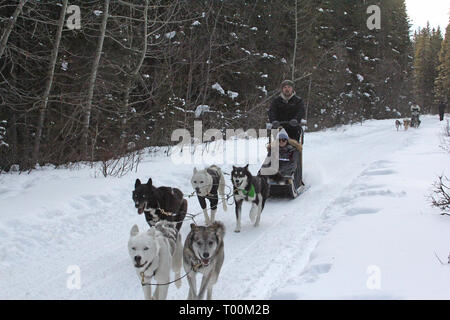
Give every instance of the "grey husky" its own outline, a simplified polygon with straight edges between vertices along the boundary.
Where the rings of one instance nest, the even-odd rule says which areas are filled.
[[[212,289],[218,279],[220,271],[224,261],[224,245],[223,238],[225,234],[225,228],[222,222],[217,221],[209,226],[197,226],[191,223],[191,230],[186,238],[183,251],[183,263],[190,288],[187,299],[194,300],[202,300],[207,289],[207,299],[211,301],[212,295]],[[203,277],[199,291],[197,295],[196,277],[197,273],[202,273]]]
[[[170,270],[172,269],[175,273],[175,278],[178,279],[175,284],[178,289],[181,285],[180,275],[182,262],[182,244],[181,235],[177,230],[175,226],[175,222],[161,221],[156,223],[155,227],[145,232],[139,232],[138,226],[134,225],[130,232],[130,238],[128,244],[128,251],[134,267],[143,288],[145,299],[150,300],[161,300],[166,299],[168,291],[168,284],[170,280]],[[157,286],[153,297],[150,281],[155,278]]]
[[[222,172],[220,168],[212,164],[211,166],[202,170],[198,170],[194,167],[193,175],[191,181],[192,186],[197,194],[198,199],[203,211],[205,219],[205,224],[208,225],[214,222],[217,209],[218,200],[220,194],[223,210],[227,211],[227,205],[225,195],[225,180]],[[206,203],[206,199],[209,200],[211,211],[211,217],[209,217]]]

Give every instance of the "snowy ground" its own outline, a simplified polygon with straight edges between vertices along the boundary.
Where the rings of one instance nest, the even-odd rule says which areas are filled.
[[[230,205],[227,212],[218,211],[217,218],[225,223],[227,230],[225,238],[225,263],[212,297],[219,299],[450,299],[450,265],[441,265],[435,254],[445,263],[450,252],[450,218],[439,214],[437,209],[430,207],[426,198],[436,177],[445,171],[450,176],[450,158],[438,146],[442,123],[434,116],[423,118],[421,129],[396,132],[393,120],[369,121],[360,126],[346,126],[338,129],[306,134],[304,150],[304,179],[310,187],[302,196],[294,200],[272,200],[267,203],[258,229],[253,227],[247,214],[249,207],[244,207],[241,234],[233,233],[235,223],[234,206]],[[130,196],[136,178],[146,181],[151,176],[155,184],[178,187],[186,193],[191,193],[190,180],[193,164],[172,164],[169,157],[146,157],[137,171],[121,178],[102,178],[97,169],[81,168],[76,170],[44,168],[28,174],[5,174],[0,177],[0,299],[143,299],[143,293],[127,252],[127,244],[130,228],[137,223],[142,230],[147,227],[144,217],[137,214]],[[265,141],[241,140],[234,149],[263,159]],[[187,282],[184,278],[182,288],[169,287],[168,299],[186,299],[188,290]],[[67,282],[72,276],[72,266],[80,267],[81,289],[68,289]],[[194,197],[189,202],[189,213],[198,212],[200,207]],[[191,221],[186,220],[182,229],[183,239],[187,235]],[[229,172],[233,161],[222,165],[223,171]],[[256,174],[258,163],[249,167]],[[230,153],[231,141],[227,146],[227,158]],[[221,156],[219,151],[209,157]],[[197,222],[203,222],[201,214]]]

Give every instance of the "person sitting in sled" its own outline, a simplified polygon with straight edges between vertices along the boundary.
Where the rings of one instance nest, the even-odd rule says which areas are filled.
[[[277,133],[277,138],[279,145],[278,159],[279,163],[279,168],[277,173],[268,177],[274,180],[280,180],[286,177],[291,177],[295,172],[299,163],[299,157],[302,147],[300,143],[294,139],[289,138],[286,130],[282,129]],[[276,141],[275,141],[267,146],[269,155],[268,154],[268,158],[270,158],[271,152]],[[264,164],[264,167],[270,167],[270,162]]]

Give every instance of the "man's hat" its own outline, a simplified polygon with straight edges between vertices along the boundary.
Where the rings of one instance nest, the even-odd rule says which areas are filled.
[[[294,88],[294,84],[295,85],[293,81],[289,80],[284,80],[283,82],[282,80],[281,87],[282,88],[286,85],[288,85],[292,87],[293,88]]]

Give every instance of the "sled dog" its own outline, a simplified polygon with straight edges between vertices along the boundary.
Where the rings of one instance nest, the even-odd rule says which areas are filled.
[[[158,187],[153,186],[151,177],[146,184],[142,184],[140,180],[136,178],[135,188],[132,194],[132,197],[139,214],[145,213],[145,217],[147,222],[150,226],[154,226],[159,220],[165,220],[177,223],[176,227],[179,232],[181,226],[187,212],[187,201],[183,198],[183,194],[178,188],[163,187]]]
[[[266,201],[269,196],[269,187],[265,178],[261,176],[253,176],[248,169],[248,165],[244,167],[237,167],[233,166],[231,177],[234,191],[233,194],[235,202],[236,224],[235,232],[240,232],[241,228],[241,211],[243,200],[253,203],[250,212],[250,219],[256,228],[260,222],[260,217]]]
[[[399,130],[399,129],[402,125],[400,121],[398,119],[397,121],[396,119],[395,124],[397,131]]]
[[[407,130],[408,130],[409,127],[411,123],[411,120],[409,119],[404,119],[403,122],[405,132]]]
[[[183,264],[187,277],[189,285],[189,293],[187,299],[194,300],[202,300],[205,292],[207,289],[207,299],[211,301],[212,295],[212,290],[218,279],[224,260],[224,245],[223,238],[225,234],[225,228],[222,222],[216,221],[208,226],[197,226],[192,223],[190,232],[186,238],[183,250]],[[202,273],[203,277],[199,290],[197,294],[196,277],[197,273]]]
[[[223,210],[227,211],[227,204],[225,196],[225,180],[220,168],[214,165],[202,170],[198,170],[194,167],[191,183],[196,193],[205,217],[205,224],[208,225],[214,222],[218,204],[219,194],[221,198]],[[209,200],[211,211],[211,217],[209,217],[206,203],[206,199]]]
[[[131,230],[128,245],[128,249],[132,262],[143,288],[145,300],[164,300],[167,296],[170,279],[170,270],[172,269],[175,274],[175,279],[179,279],[174,283],[178,289],[181,285],[180,274],[182,263],[182,244],[181,235],[177,230],[174,222],[161,221],[147,231],[143,232],[139,232],[138,226],[134,225]],[[149,285],[152,279],[156,280],[156,288],[152,297],[152,285]]]

